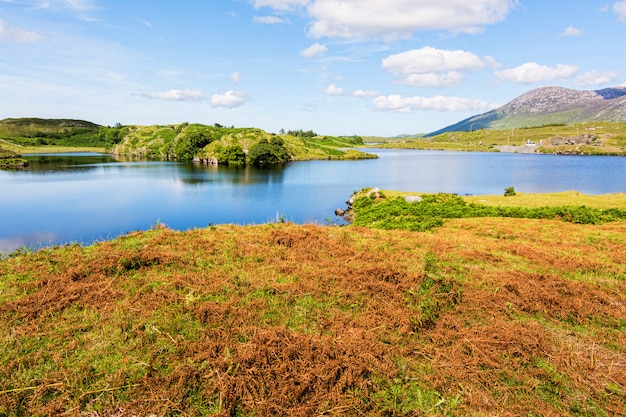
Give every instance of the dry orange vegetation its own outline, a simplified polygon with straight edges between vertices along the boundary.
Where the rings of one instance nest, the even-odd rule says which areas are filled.
[[[88,247],[68,246],[0,260],[0,416],[37,415],[120,416],[282,415],[287,416],[336,415],[374,416],[431,415],[624,415],[626,411],[626,222],[592,226],[545,220],[482,218],[447,221],[444,227],[424,233],[286,224],[223,226],[180,232],[161,227]]]

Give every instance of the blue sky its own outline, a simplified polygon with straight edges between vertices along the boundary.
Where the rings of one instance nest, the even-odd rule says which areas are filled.
[[[240,127],[258,127],[268,131],[303,129],[329,135],[370,135],[391,136],[432,131],[504,104],[530,89],[550,85],[587,90],[626,85],[626,1],[467,0],[186,0],[176,1],[102,0],[0,0],[0,117],[79,118],[105,125],[122,124],[218,123]]]

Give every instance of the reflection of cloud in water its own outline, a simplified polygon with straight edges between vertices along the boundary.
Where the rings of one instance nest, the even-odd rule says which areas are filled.
[[[37,248],[45,246],[50,242],[57,240],[57,235],[50,232],[45,233],[25,234],[4,239],[0,239],[0,253],[10,253],[20,248],[25,247],[37,249]]]

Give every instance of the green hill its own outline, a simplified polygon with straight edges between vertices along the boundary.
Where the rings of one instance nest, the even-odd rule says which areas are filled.
[[[295,131],[279,135],[269,133],[257,128],[244,128],[226,127],[216,124],[212,126],[186,123],[160,126],[117,125],[113,127],[101,126],[87,121],[70,119],[53,119],[22,118],[0,120],[0,140],[4,141],[4,147],[22,153],[25,146],[30,151],[44,150],[48,152],[70,148],[97,148],[110,151],[115,154],[151,158],[221,164],[262,164],[314,159],[360,159],[377,157],[350,148],[363,145],[363,138],[356,136],[348,137],[316,136],[310,132]]]
[[[87,121],[70,119],[10,118],[8,119],[0,120],[0,138],[19,146],[60,146],[93,147],[104,147],[106,146],[99,134],[101,126]]]
[[[390,148],[423,149],[444,150],[477,151],[510,151],[515,152],[565,154],[590,155],[609,155],[622,156],[626,155],[626,124],[622,122],[603,122],[598,121],[571,125],[563,124],[549,124],[530,128],[508,129],[484,129],[468,131],[453,131],[441,133],[435,136],[400,140],[393,139],[375,146]],[[521,146],[531,141],[533,146]]]
[[[361,137],[334,137],[330,136],[300,137],[289,134],[276,135],[257,128],[241,128],[182,123],[177,125],[154,126],[129,126],[118,128],[112,128],[105,134],[113,136],[116,143],[113,149],[113,153],[133,156],[195,161],[214,164],[252,164],[280,163],[297,160],[320,159],[356,159],[371,158],[376,156],[353,150],[344,150],[364,144]]]

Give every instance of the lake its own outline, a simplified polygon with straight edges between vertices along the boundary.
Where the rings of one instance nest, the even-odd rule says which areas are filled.
[[[23,171],[0,171],[0,252],[9,252],[21,247],[36,247],[74,242],[88,244],[98,240],[109,239],[134,230],[145,230],[161,222],[176,230],[206,227],[215,223],[256,224],[282,219],[299,223],[336,224],[341,220],[332,214],[336,208],[345,208],[345,202],[354,191],[369,187],[394,190],[467,194],[503,194],[505,187],[513,186],[519,192],[552,192],[574,190],[589,194],[626,192],[626,157],[569,156],[405,150],[369,150],[379,155],[380,159],[357,161],[317,161],[295,162],[272,168],[206,166],[189,163],[126,160],[103,154],[68,154],[26,155],[31,165]]]

